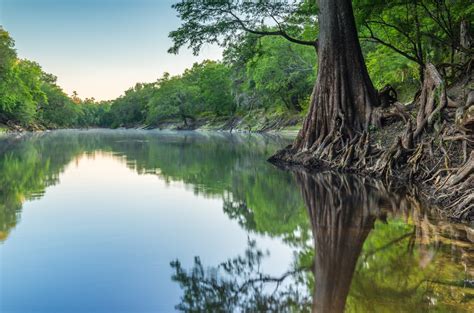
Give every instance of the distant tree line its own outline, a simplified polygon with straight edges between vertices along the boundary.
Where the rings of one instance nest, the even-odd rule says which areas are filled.
[[[13,124],[27,127],[37,125],[48,128],[71,127],[106,126],[105,122],[102,118],[111,105],[106,102],[97,102],[93,99],[80,100],[76,94],[69,96],[57,85],[57,78],[53,75],[44,72],[38,63],[27,60],[19,59],[14,48],[14,40],[10,37],[9,33],[0,26],[0,124]]]
[[[168,121],[179,121],[185,124],[199,118],[227,118],[235,116],[242,116],[251,112],[260,111],[264,114],[269,112],[298,114],[303,111],[310,95],[315,73],[315,59],[312,49],[293,45],[279,38],[260,38],[248,34],[243,41],[227,48],[222,61],[205,61],[197,63],[180,75],[172,76],[166,73],[156,82],[136,85],[112,103],[109,114],[112,127],[123,126],[131,126],[140,124],[155,125]]]
[[[14,49],[14,41],[4,29],[0,27],[0,123],[12,122],[22,125],[40,124],[49,127],[114,127],[155,126],[169,121],[191,123],[197,119],[221,119],[257,114],[271,116],[283,114],[305,115],[316,78],[317,56],[316,52],[319,27],[317,16],[319,10],[315,0],[295,1],[259,1],[251,2],[219,1],[181,1],[173,6],[184,23],[170,34],[174,46],[168,52],[177,53],[181,47],[188,47],[197,54],[204,44],[213,43],[224,47],[223,61],[206,61],[195,64],[180,75],[165,74],[154,82],[137,84],[115,100],[98,102],[93,99],[80,100],[76,95],[69,96],[57,85],[55,76],[45,73],[38,64],[18,58]],[[470,46],[462,43],[470,40],[470,25],[474,12],[474,5],[458,0],[378,1],[357,0],[352,2],[359,36],[368,71],[375,88],[380,89],[389,83],[396,88],[402,101],[410,101],[420,85],[424,65],[430,61],[443,71],[448,80],[453,79],[471,63],[463,56],[468,54]]]

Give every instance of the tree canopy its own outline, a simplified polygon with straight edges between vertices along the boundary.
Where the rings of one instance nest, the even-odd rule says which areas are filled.
[[[291,42],[316,47],[315,36],[311,36],[314,31],[316,13],[314,1],[298,1],[294,0],[288,1],[233,1],[229,0],[209,1],[203,1],[183,0],[173,5],[183,23],[177,30],[171,32],[170,36],[174,44],[168,51],[172,53],[177,53],[181,47],[185,46],[192,49],[194,53],[198,54],[203,44],[214,43],[225,47],[240,40],[245,32],[260,36],[280,36]]]
[[[0,34],[0,124],[12,123],[23,125],[41,125],[46,128],[67,127],[130,127],[145,126],[154,127],[171,123],[181,124],[183,128],[198,127],[204,120],[222,123],[240,118],[248,128],[259,127],[268,120],[286,118],[300,121],[307,112],[316,77],[318,60],[315,49],[320,30],[318,1],[308,0],[276,1],[200,1],[182,0],[172,5],[183,23],[169,34],[173,44],[169,52],[176,53],[182,48],[190,48],[197,55],[204,44],[216,44],[225,48],[222,61],[205,61],[195,65],[178,75],[165,74],[152,82],[140,82],[130,88],[121,96],[111,101],[97,101],[93,99],[80,99],[76,92],[68,96],[56,82],[55,76],[44,72],[39,64],[17,58],[13,40],[2,27]],[[469,31],[474,12],[474,5],[461,0],[430,0],[404,1],[353,0],[352,4],[361,46],[368,72],[375,88],[380,89],[390,83],[395,88],[401,102],[410,102],[421,83],[423,64],[431,62],[438,66],[447,77],[448,83],[467,68],[472,49],[461,44],[461,28]]]
[[[355,13],[359,25],[361,38],[379,45],[378,49],[387,48],[417,64],[420,69],[420,73],[426,62],[430,62],[439,65],[443,64],[455,66],[461,62],[460,56],[468,51],[461,46],[460,34],[461,24],[466,21],[472,21],[474,17],[474,4],[459,0],[378,1],[356,0],[355,5]]]
[[[78,98],[70,97],[58,86],[56,76],[44,72],[39,64],[28,60],[19,59],[14,48],[14,42],[7,31],[0,26],[0,123],[14,123],[26,126],[37,124],[52,128],[57,127],[77,127],[104,126],[103,116],[109,107],[107,103],[97,103],[92,99],[82,100]]]

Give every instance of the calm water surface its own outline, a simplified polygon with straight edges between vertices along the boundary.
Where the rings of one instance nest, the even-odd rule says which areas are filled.
[[[449,223],[421,204],[413,194],[389,191],[380,182],[332,173],[311,174],[299,171],[282,171],[264,161],[274,152],[289,143],[288,139],[270,136],[148,131],[59,131],[50,133],[0,137],[0,312],[62,312],[127,312],[131,313],[189,311],[220,312],[412,312],[474,312],[474,230],[468,225]]]

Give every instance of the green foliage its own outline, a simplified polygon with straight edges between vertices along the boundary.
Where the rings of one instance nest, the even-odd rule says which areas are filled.
[[[407,0],[399,1],[359,0],[354,2],[355,15],[359,24],[360,36],[365,40],[387,48],[391,50],[408,61],[416,63],[420,70],[427,61],[435,64],[448,63],[452,64],[462,61],[462,55],[467,52],[460,46],[460,27],[461,21],[472,21],[474,17],[474,3],[461,0],[421,0],[415,1]],[[400,65],[400,60],[393,62],[387,62],[388,70],[395,64]]]
[[[210,43],[226,47],[224,54],[224,62],[230,67],[231,83],[226,76],[222,81],[231,86],[234,103],[227,105],[230,109],[216,115],[224,115],[235,111],[240,115],[245,115],[254,110],[264,108],[279,111],[299,112],[305,108],[314,83],[315,75],[315,39],[317,34],[316,5],[314,1],[247,1],[243,2],[227,1],[197,1],[183,0],[173,5],[183,22],[177,30],[170,33],[170,37],[175,45],[168,51],[176,54],[181,47],[186,46],[198,54],[203,44]]]
[[[97,103],[92,99],[80,100],[76,95],[72,98],[68,97],[56,83],[56,76],[43,72],[39,64],[31,61],[18,59],[14,47],[14,42],[6,31],[0,27],[0,123],[9,123],[19,124],[27,127],[32,124],[39,123],[51,128],[62,127],[73,127],[106,126],[107,122],[105,116],[110,106],[106,103]]]
[[[36,112],[38,102],[44,100],[44,94],[41,89],[41,77],[42,71],[38,64],[25,60],[19,60],[14,49],[14,41],[4,29],[0,26],[0,122],[4,122],[11,120],[24,124],[30,123]]]
[[[171,32],[169,36],[173,41],[173,47],[169,48],[169,53],[177,53],[181,47],[186,46],[198,54],[203,44],[210,43],[217,44],[225,47],[233,43],[240,41],[243,34],[250,33],[261,36],[280,36],[294,42],[307,45],[314,46],[314,36],[305,41],[304,35],[309,35],[308,28],[314,27],[316,12],[313,1],[234,1],[228,0],[206,1],[182,0],[172,6],[177,12],[183,23],[177,30]]]
[[[207,110],[219,116],[222,115],[229,115],[233,113],[235,109],[234,103],[231,94],[231,90],[230,71],[228,67],[220,63],[209,61],[200,64],[196,64],[189,70],[185,71],[183,76],[188,79],[190,84],[198,87],[200,95],[200,101],[203,107],[203,111]]]
[[[315,40],[318,36],[317,1],[311,0],[276,1],[202,1],[182,0],[173,5],[183,24],[169,35],[174,45],[169,51],[176,54],[181,47],[191,48],[196,55],[204,44],[217,44],[225,48],[223,62],[206,61],[194,65],[180,75],[172,76],[166,74],[155,82],[137,84],[116,100],[98,103],[93,99],[82,100],[75,94],[70,97],[57,86],[55,77],[42,71],[38,64],[25,60],[19,60],[14,49],[14,41],[4,29],[0,27],[0,123],[12,123],[27,126],[37,123],[50,127],[113,127],[158,126],[162,123],[183,123],[185,128],[203,119],[220,122],[238,116],[248,124],[259,123],[257,116],[272,119],[282,116],[303,115],[307,107],[316,77]],[[377,89],[389,84],[394,85],[402,102],[411,101],[422,77],[424,63],[431,62],[440,66],[449,84],[463,68],[473,53],[460,46],[460,24],[464,21],[472,21],[474,17],[474,4],[459,0],[430,0],[404,1],[358,0],[352,2],[366,62],[372,80]]]
[[[182,75],[172,76],[166,73],[157,82],[149,84],[137,84],[134,89],[129,89],[123,96],[114,101],[111,107],[110,114],[112,121],[111,127],[139,125],[145,123],[149,125],[156,125],[165,121],[182,121],[186,125],[190,120],[194,120],[203,115],[212,116],[229,116],[235,111],[235,107],[231,92],[230,68],[222,63],[211,61],[204,61],[185,71]]]
[[[186,84],[185,80],[178,76],[172,77],[165,75],[159,82],[159,89],[148,104],[149,113],[147,117],[147,123],[156,124],[163,120],[172,119],[177,119],[182,120],[186,125],[188,117],[189,118],[193,119],[197,111],[199,92],[198,86],[195,86]]]
[[[238,106],[243,111],[260,107],[267,108],[271,107],[278,108],[283,108],[288,111],[301,111],[310,95],[315,80],[316,62],[314,48],[292,44],[284,39],[276,37],[266,37],[259,39],[253,35],[247,35],[242,44],[233,46],[225,51],[225,60],[232,66],[234,83],[234,92],[237,96]]]
[[[0,25],[0,74],[3,79],[5,75],[14,64],[17,57],[14,48],[14,43],[13,39],[9,35],[7,31],[5,31]]]
[[[113,101],[109,114],[109,119],[112,127],[127,126],[139,125],[139,124],[143,123],[146,117],[146,107],[154,91],[153,88],[153,84],[141,84],[137,83],[134,88],[129,89],[125,93],[125,95]]]
[[[375,87],[379,89],[388,84],[394,85],[401,84],[418,79],[418,69],[416,64],[412,62],[408,62],[403,56],[384,46],[377,46],[376,48],[368,53],[366,59],[366,64]]]
[[[224,62],[206,61],[195,64],[181,75],[173,76],[166,74],[154,83],[148,84],[140,84],[129,90],[124,95],[113,102],[110,112],[113,127],[123,126],[156,125],[170,121],[181,121],[185,126],[202,117],[211,118],[230,117],[237,114],[244,115],[255,110],[264,109],[270,112],[300,112],[306,107],[314,83],[316,62],[314,48],[294,45],[284,39],[276,37],[268,37],[260,38],[253,35],[246,35],[242,44],[234,44],[225,50]]]
[[[205,42],[226,47],[223,60],[232,67],[233,91],[238,111],[245,113],[255,108],[282,107],[298,111],[305,106],[315,80],[314,57],[310,58],[311,50],[303,51],[305,45],[314,46],[314,40],[318,35],[316,14],[318,9],[315,1],[250,1],[246,2],[226,1],[198,1],[184,0],[173,5],[182,21],[182,26],[169,34],[174,44],[169,52],[176,53],[183,46],[190,48],[197,54]],[[353,5],[369,71],[376,87],[380,88],[389,83],[399,90],[402,100],[409,100],[421,77],[425,62],[448,65],[450,78],[454,77],[467,51],[460,46],[459,31],[460,22],[473,20],[474,5],[461,0],[378,1],[358,0]]]
[[[43,91],[46,95],[46,99],[40,103],[41,108],[39,113],[41,122],[42,120],[46,125],[50,126],[64,127],[70,125],[76,125],[77,123],[78,108],[72,101],[58,86],[53,83],[45,83],[42,87]]]

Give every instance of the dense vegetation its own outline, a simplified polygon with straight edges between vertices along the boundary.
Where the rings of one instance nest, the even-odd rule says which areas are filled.
[[[474,127],[474,95],[472,74],[474,55],[471,26],[474,13],[474,4],[459,0],[382,1],[368,0],[247,1],[243,3],[232,1],[201,1],[183,0],[173,6],[182,20],[181,26],[170,34],[174,44],[170,51],[175,53],[182,47],[188,47],[198,54],[203,44],[210,43],[218,44],[228,49],[242,44],[249,35],[261,38],[278,38],[301,48],[311,47],[318,61],[318,70],[305,119],[294,142],[271,157],[269,161],[279,164],[299,164],[311,168],[340,169],[377,176],[381,178],[430,184],[425,193],[441,205],[455,218],[468,219],[474,215],[473,183],[474,159],[473,141]],[[412,102],[407,106],[394,88],[398,88],[399,94],[411,94]]]
[[[317,60],[315,45],[319,27],[316,21],[318,10],[314,2],[305,0],[289,2],[253,2],[229,5],[224,2],[203,2],[183,1],[173,5],[183,20],[183,26],[170,34],[175,44],[169,51],[176,54],[181,46],[189,46],[197,54],[204,43],[217,43],[225,48],[223,61],[207,61],[197,64],[180,75],[172,76],[166,73],[154,83],[138,83],[117,99],[107,102],[97,102],[93,99],[82,100],[75,95],[67,96],[56,83],[56,77],[43,72],[39,65],[31,61],[17,59],[13,40],[5,30],[0,29],[0,123],[12,123],[24,126],[39,125],[47,127],[115,127],[158,126],[169,122],[180,124],[182,128],[193,128],[210,121],[226,121],[235,117],[246,118],[250,129],[258,117],[273,119],[283,116],[305,116],[316,75]],[[368,70],[375,87],[379,89],[388,84],[395,86],[402,102],[411,101],[420,84],[424,65],[428,61],[439,65],[449,79],[454,79],[467,60],[460,39],[461,24],[473,19],[474,6],[459,0],[388,1],[370,1],[358,0],[353,3],[359,35]],[[269,24],[269,18],[276,21]],[[236,20],[233,15],[242,17]]]
[[[103,126],[105,122],[100,118],[109,107],[108,103],[98,103],[91,99],[81,100],[75,95],[68,97],[61,88],[57,85],[55,76],[44,72],[37,63],[27,60],[19,59],[14,48],[14,41],[4,29],[0,27],[0,124],[17,125],[30,128],[41,128]]]
[[[166,73],[154,83],[139,84],[125,92],[125,95],[115,100],[110,108],[111,127],[123,126],[156,125],[170,121],[181,122],[185,128],[200,119],[211,121],[226,120],[237,116],[241,117],[258,112],[262,115],[300,114],[304,109],[310,95],[315,73],[315,60],[313,50],[305,47],[294,46],[279,38],[266,38],[260,39],[249,34],[241,43],[229,47],[225,50],[223,61],[206,61],[195,64],[181,75],[171,76]]]

